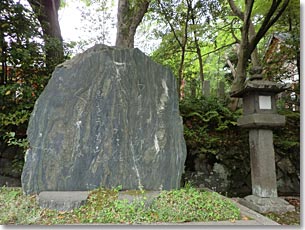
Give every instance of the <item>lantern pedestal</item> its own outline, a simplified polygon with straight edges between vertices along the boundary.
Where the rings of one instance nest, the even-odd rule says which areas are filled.
[[[273,144],[273,133],[272,128],[286,125],[285,124],[285,116],[277,114],[275,101],[275,95],[280,92],[286,89],[285,85],[259,79],[260,78],[255,77],[246,82],[243,89],[230,95],[233,97],[243,98],[243,116],[238,121],[238,125],[243,128],[249,128],[249,134],[250,155],[251,165],[252,195],[246,197],[240,200],[241,203],[248,207],[261,213],[271,212],[282,213],[295,210],[295,208],[283,199],[279,198],[277,192],[277,186],[275,160],[275,156]]]
[[[249,134],[250,156],[251,168],[252,193],[252,194],[261,197],[277,197],[276,171],[275,166],[275,161],[273,143],[273,134],[272,130],[262,129],[250,129]]]

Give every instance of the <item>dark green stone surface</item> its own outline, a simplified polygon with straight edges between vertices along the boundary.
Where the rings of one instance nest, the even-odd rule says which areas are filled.
[[[142,187],[148,190],[171,189],[179,187],[186,157],[186,149],[183,134],[182,120],[179,114],[178,101],[175,78],[169,69],[155,63],[138,49],[120,49],[101,45],[97,45],[92,48],[57,67],[54,72],[47,86],[37,101],[31,117],[27,132],[30,148],[26,154],[26,160],[22,175],[22,187],[26,194],[38,193],[42,191],[78,191],[89,190],[100,186],[110,188],[121,185],[125,189],[137,189]]]

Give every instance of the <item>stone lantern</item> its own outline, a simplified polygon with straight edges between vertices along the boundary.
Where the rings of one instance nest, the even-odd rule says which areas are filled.
[[[273,143],[273,133],[272,128],[286,125],[285,124],[285,116],[277,114],[276,105],[276,94],[285,90],[288,87],[284,84],[263,80],[261,73],[261,68],[251,69],[250,75],[250,79],[246,81],[243,88],[230,96],[235,97],[243,98],[243,116],[236,121],[240,127],[249,129],[249,141],[250,151],[251,171],[252,195],[246,197],[240,200],[241,203],[261,213],[272,212],[280,212],[293,211],[294,207],[284,200],[278,197],[277,191],[275,157]]]

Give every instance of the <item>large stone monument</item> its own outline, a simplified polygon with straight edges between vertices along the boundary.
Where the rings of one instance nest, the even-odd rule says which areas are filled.
[[[81,191],[88,190],[98,187],[110,188],[120,186],[124,189],[137,189],[141,187],[148,190],[170,189],[179,188],[186,157],[186,148],[183,133],[182,119],[179,114],[178,96],[176,89],[176,80],[170,70],[154,62],[139,50],[110,47],[102,45],[97,45],[92,48],[57,67],[45,89],[37,101],[31,116],[27,132],[30,147],[27,151],[22,176],[22,186],[25,193],[30,194],[38,193],[42,191]]]
[[[287,86],[284,84],[263,80],[261,73],[261,68],[252,69],[250,78],[245,84],[243,88],[231,95],[234,97],[239,97],[243,98],[243,116],[237,120],[240,127],[249,129],[249,141],[250,151],[251,171],[252,193],[253,194],[240,200],[243,204],[261,213],[274,212],[280,213],[294,210],[294,207],[284,200],[278,197],[275,162],[275,156],[273,142],[273,133],[272,128],[286,125],[285,124],[285,116],[277,114],[275,95],[280,92],[285,90]]]

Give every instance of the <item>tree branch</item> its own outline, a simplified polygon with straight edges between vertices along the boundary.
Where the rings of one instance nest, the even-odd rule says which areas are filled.
[[[202,54],[202,58],[204,56],[206,56],[210,54],[218,51],[225,48],[233,45],[237,43],[238,42],[233,42],[229,44],[228,44],[213,50],[214,51],[212,51]]]
[[[233,27],[233,22],[238,19],[234,18],[231,22],[230,24],[231,26],[230,27],[231,33],[233,37],[236,41],[238,43],[240,43],[240,39],[238,39],[234,32]]]
[[[233,79],[237,78],[236,77],[236,70],[233,64],[229,59],[227,55],[226,55],[225,59],[226,58],[227,65],[228,64],[233,76]]]
[[[260,28],[255,37],[250,41],[249,48],[249,49],[252,53],[258,43],[261,39],[266,33],[269,29],[279,18],[285,10],[288,5],[290,1],[291,0],[285,0],[281,7],[276,15],[272,18],[272,16],[276,10],[279,6],[282,1],[283,0],[273,0],[273,2]]]
[[[177,35],[175,31],[175,29],[170,21],[167,16],[168,15],[164,6],[161,2],[160,0],[157,0],[158,5],[161,7],[162,12],[164,15],[164,17],[166,21],[169,25],[171,29],[172,33],[173,31],[174,36],[180,47],[184,47],[183,46]]]
[[[247,44],[249,40],[248,39],[249,30],[251,21],[251,15],[253,7],[254,1],[255,0],[246,0],[246,10],[245,10],[243,22],[244,22],[243,29],[243,34],[245,37],[245,41],[247,41]]]
[[[244,19],[244,13],[235,5],[234,0],[228,0],[228,2],[233,13],[243,21]]]
[[[244,14],[235,4],[233,0],[228,0],[231,8],[234,14],[238,17],[243,21],[244,19]],[[251,41],[256,35],[255,29],[253,24],[249,17],[249,26],[248,26],[250,34],[249,40]],[[252,54],[251,57],[252,62],[255,66],[259,65],[258,54],[257,55],[257,50],[255,49]],[[231,32],[234,38],[239,44],[240,42],[240,41],[236,36],[234,33],[232,23],[233,25],[234,20],[234,18],[231,23]],[[253,5],[253,2],[252,3]]]
[[[149,3],[150,5],[150,0],[146,0],[138,2],[137,1],[137,5],[135,6],[134,7],[134,11],[137,11],[133,13],[134,17],[132,19],[132,25],[130,29],[134,31],[134,33],[137,27],[138,27],[142,20],[144,16],[148,9]]]

